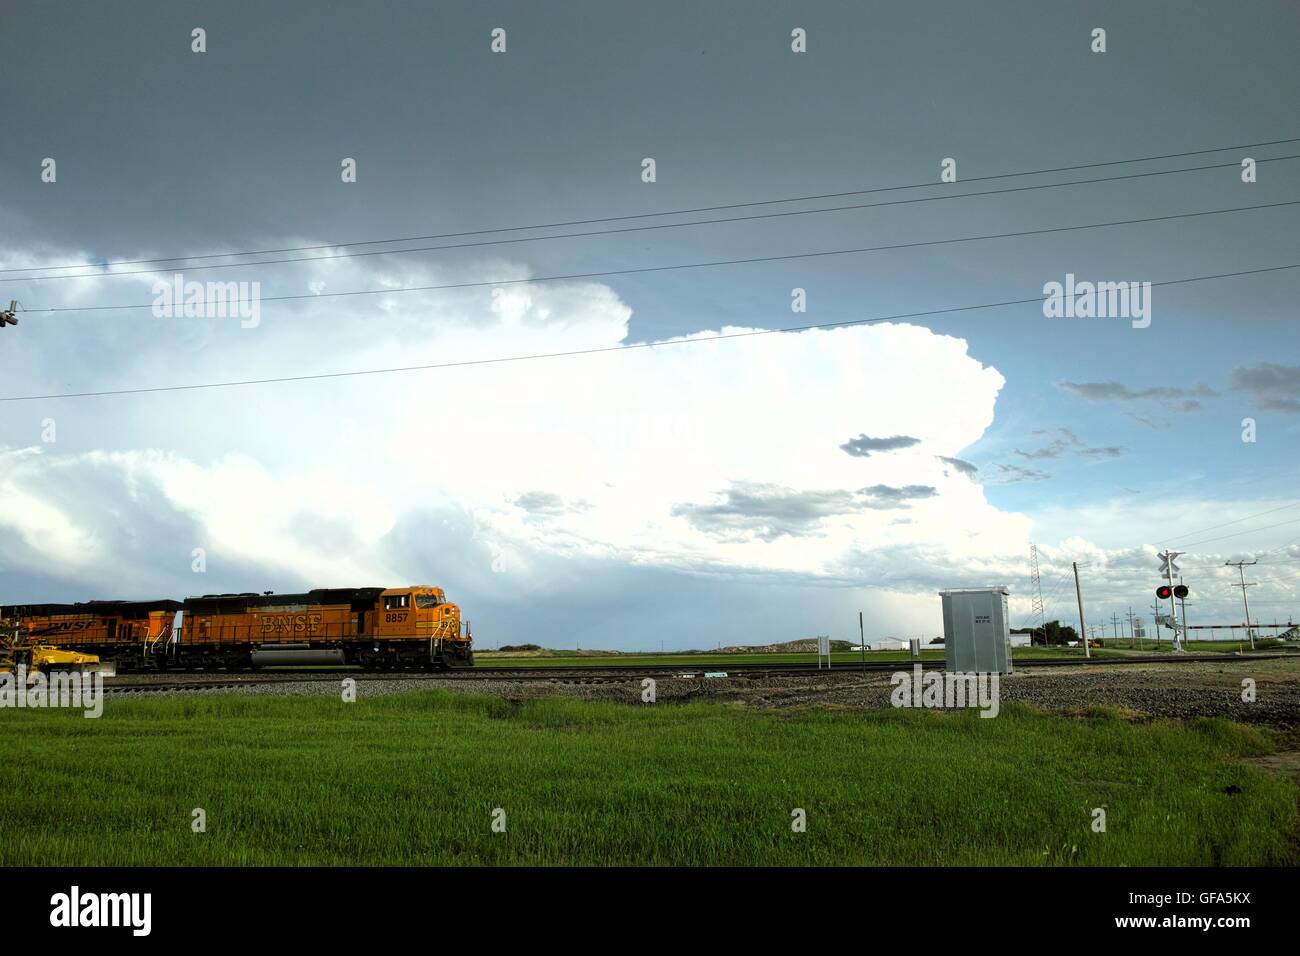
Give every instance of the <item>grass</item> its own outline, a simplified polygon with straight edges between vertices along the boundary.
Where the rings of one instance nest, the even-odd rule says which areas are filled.
[[[550,698],[520,703],[476,695],[426,691],[343,703],[334,699],[215,696],[110,701],[98,721],[67,711],[1,711],[0,865],[484,864],[1255,865],[1296,863],[1297,786],[1242,761],[1273,748],[1266,732],[1219,720],[1132,723],[1104,710],[1069,718],[1006,705],[998,719],[980,719],[974,712],[866,711],[821,708],[769,712],[729,704],[631,705]],[[807,833],[791,832],[792,809],[807,811]],[[206,810],[207,833],[191,832],[191,810]],[[1089,828],[1096,807],[1107,809],[1106,833]],[[491,812],[506,811],[507,833],[492,833]]]
[[[1228,654],[1239,652],[1250,653],[1252,649],[1249,640],[1244,637],[1236,640],[1194,640],[1185,642],[1184,647],[1190,653]],[[1173,652],[1173,643],[1168,640],[1157,642],[1153,640],[1131,640],[1123,638],[1105,640],[1105,648],[1135,649],[1158,653],[1168,654]],[[1262,652],[1275,652],[1280,649],[1287,649],[1286,643],[1278,640],[1256,637],[1254,650]]]

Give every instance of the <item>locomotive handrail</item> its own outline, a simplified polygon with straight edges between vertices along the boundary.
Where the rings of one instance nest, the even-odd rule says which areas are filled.
[[[321,623],[310,629],[260,633],[262,626],[250,624],[232,624],[206,625],[200,621],[185,624],[180,642],[186,644],[229,643],[278,644],[283,643],[320,642],[376,638],[380,640],[421,638],[426,630],[430,639],[460,639],[462,627],[459,621],[439,620],[426,625],[420,623],[408,634],[380,635],[358,633],[354,626],[347,624]]]

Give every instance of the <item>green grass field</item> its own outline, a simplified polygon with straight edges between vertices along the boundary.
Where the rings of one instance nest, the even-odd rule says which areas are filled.
[[[1235,653],[1239,651],[1250,653],[1252,649],[1248,640],[1243,638],[1233,641],[1188,641],[1184,646],[1189,653]],[[1132,641],[1125,639],[1116,640],[1107,639],[1106,644],[1107,649],[1131,649],[1166,654],[1173,653],[1173,643],[1167,640],[1157,642],[1152,640]],[[1255,651],[1263,653],[1287,649],[1287,645],[1283,642],[1270,639],[1257,638]]]
[[[4,759],[0,766],[0,865],[252,864],[789,864],[1252,865],[1297,863],[1297,787],[1293,781],[1246,764],[1274,746],[1266,732],[1221,721],[1132,723],[1101,710],[1070,718],[1007,705],[995,720],[964,713],[811,709],[764,711],[730,704],[628,705],[550,698],[517,705],[497,698],[427,691],[345,703],[331,699],[222,696],[110,701],[97,721],[69,711],[0,712]],[[207,833],[191,832],[192,809],[206,810]],[[807,832],[791,832],[793,809],[806,810]],[[505,809],[507,832],[492,832],[492,810]],[[1107,810],[1105,834],[1090,829],[1097,806]]]

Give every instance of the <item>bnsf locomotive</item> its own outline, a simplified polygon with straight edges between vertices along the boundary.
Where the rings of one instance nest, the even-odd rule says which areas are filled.
[[[81,603],[0,606],[0,626],[12,637],[15,659],[22,664],[25,648],[48,646],[98,656],[103,662],[113,662],[119,671],[181,669],[249,669],[266,662],[283,662],[325,652],[333,659],[371,669],[420,668],[425,669],[473,666],[472,639],[468,623],[461,621],[459,606],[448,602],[442,589],[424,585],[401,588],[352,588],[318,589],[299,594],[250,593],[205,595],[180,601],[93,601]]]

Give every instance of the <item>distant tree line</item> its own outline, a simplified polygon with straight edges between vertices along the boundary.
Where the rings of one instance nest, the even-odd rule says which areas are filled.
[[[1059,621],[1050,621],[1040,628],[1027,628],[1013,629],[1012,633],[1021,634],[1027,633],[1031,635],[1031,644],[1045,646],[1056,646],[1065,645],[1079,640],[1077,631],[1071,626],[1062,626]]]

